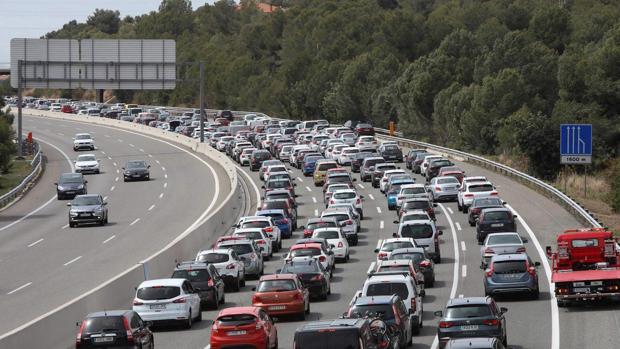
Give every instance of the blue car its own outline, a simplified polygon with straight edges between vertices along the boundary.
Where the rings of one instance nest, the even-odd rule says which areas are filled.
[[[287,217],[284,210],[278,209],[272,209],[270,210],[264,210],[256,211],[255,216],[267,216],[271,217],[280,230],[281,236],[284,238],[290,238],[292,235],[292,220]]]
[[[309,176],[313,175],[316,165],[317,161],[325,158],[321,156],[312,156],[306,159],[305,159],[302,167],[302,171],[305,176]]]
[[[415,184],[415,181],[409,180],[395,180],[395,181],[391,183],[387,191],[387,199],[388,209],[391,210],[395,210],[397,206],[397,197],[401,186],[407,184]]]

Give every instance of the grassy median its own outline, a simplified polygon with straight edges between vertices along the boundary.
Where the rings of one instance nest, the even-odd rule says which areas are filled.
[[[26,159],[22,160],[13,160],[12,165],[8,173],[4,174],[0,174],[0,196],[8,192],[21,183],[22,180],[31,172],[32,168],[30,164],[31,159]]]

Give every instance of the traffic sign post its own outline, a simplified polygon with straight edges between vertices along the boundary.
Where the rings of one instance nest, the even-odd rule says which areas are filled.
[[[592,124],[561,124],[560,143],[561,164],[590,164],[592,157]]]

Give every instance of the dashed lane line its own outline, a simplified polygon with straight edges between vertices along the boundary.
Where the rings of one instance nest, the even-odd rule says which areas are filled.
[[[310,187],[308,186],[306,186],[307,191],[310,192],[312,191]]]
[[[164,193],[160,193],[159,195],[159,199],[162,199],[164,195]]]
[[[106,244],[107,243],[117,237],[115,236],[117,235],[112,235],[112,236],[103,241],[102,244]]]
[[[374,196],[372,194],[368,194],[368,195],[371,200],[375,200]]]
[[[465,278],[467,275],[467,265],[462,265],[461,272],[462,277]]]
[[[457,230],[461,231],[462,229],[459,222],[455,222],[455,223]]]
[[[464,241],[461,241],[461,249],[462,251],[466,251],[466,245]]]
[[[157,206],[155,204],[151,205],[148,209],[148,211],[154,210],[153,209]]]
[[[33,282],[29,282],[25,284],[7,293],[7,295],[10,295],[15,293],[33,284],[31,283]]]
[[[67,266],[81,259],[82,257],[83,256],[79,256],[63,264],[65,266]]]
[[[454,213],[452,209],[449,207],[447,207],[448,212],[451,214],[453,214]]]
[[[32,247],[38,244],[43,241],[44,241],[44,238],[42,238],[26,246],[28,247]]]
[[[317,203],[317,201],[316,197],[312,197],[312,199],[313,203]]]
[[[135,225],[137,223],[142,219],[139,218],[137,218],[128,225],[132,226]]]
[[[378,206],[376,208],[378,213],[381,214],[382,212],[381,208]]]
[[[114,191],[115,190],[115,186],[112,186],[110,189],[110,191]]]
[[[384,220],[380,221],[379,229],[380,227],[380,229],[384,229],[384,221],[382,221]]]

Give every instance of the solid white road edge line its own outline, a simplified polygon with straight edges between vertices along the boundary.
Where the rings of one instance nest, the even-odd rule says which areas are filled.
[[[517,219],[524,228],[528,234],[537,251],[545,271],[546,277],[550,292],[551,322],[552,337],[551,338],[551,349],[560,349],[560,333],[559,314],[557,302],[551,281],[551,269],[546,254],[536,236],[529,226],[518,212],[508,204],[504,205],[513,212],[513,214],[517,215]]]
[[[454,224],[451,217],[447,212],[446,207],[441,203],[437,205],[440,207],[449,223],[452,234],[453,240],[454,259],[453,272],[453,276],[452,287],[450,293],[450,299],[455,298],[456,292],[458,288],[459,274],[459,267],[460,259],[459,244]],[[431,346],[431,349],[437,349],[438,347],[439,341],[436,335]]]
[[[33,282],[29,282],[25,284],[7,293],[7,295],[10,295],[19,291],[31,285],[32,283]]]

